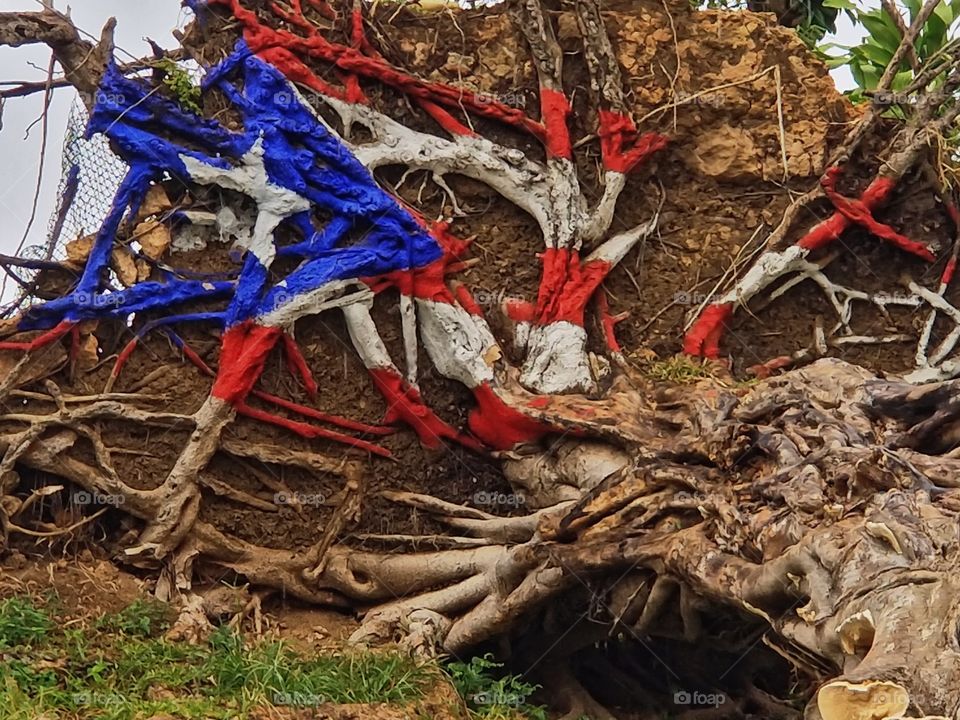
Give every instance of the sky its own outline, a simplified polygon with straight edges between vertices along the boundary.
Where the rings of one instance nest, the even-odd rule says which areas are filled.
[[[28,139],[24,140],[28,127],[42,114],[43,92],[25,98],[11,99],[4,106],[0,134],[0,213],[5,220],[0,231],[0,253],[13,254],[19,244],[29,223],[37,182],[42,133],[40,123],[30,129]],[[179,0],[70,0],[70,13],[77,27],[98,38],[104,22],[112,16],[119,20],[115,36],[119,61],[131,60],[120,48],[138,57],[151,54],[143,37],[148,36],[166,48],[176,48],[177,42],[170,32],[189,18],[188,12],[181,10]],[[37,214],[26,245],[45,244],[50,219],[56,204],[56,192],[60,181],[63,140],[75,93],[72,88],[55,90],[48,117],[49,133]],[[0,47],[0,82],[19,81],[45,81],[50,55],[50,50],[41,44],[16,48]],[[40,0],[0,0],[0,12],[41,10]],[[55,0],[55,7],[63,12],[68,9],[68,0]]]
[[[38,175],[42,133],[40,124],[34,125],[25,141],[28,128],[40,117],[43,103],[43,92],[26,98],[9,100],[4,107],[0,132],[0,212],[5,219],[0,236],[0,253],[14,254],[29,224]],[[106,19],[112,16],[117,18],[116,42],[118,47],[118,59],[122,61],[149,54],[144,37],[150,37],[163,47],[172,48],[178,44],[170,32],[189,20],[189,12],[181,10],[179,0],[74,0],[69,10],[76,26],[97,38]],[[56,193],[60,181],[63,138],[75,93],[71,88],[56,90],[48,117],[49,129],[46,156],[36,216],[25,245],[45,244],[49,223],[56,204]],[[44,45],[16,48],[0,47],[0,81],[45,81],[50,52]],[[842,44],[856,44],[860,39],[862,30],[854,28],[848,18],[841,16],[835,41]],[[0,0],[0,11],[39,10],[41,0]],[[845,68],[833,72],[838,85],[842,89],[852,88],[852,79]],[[62,11],[68,10],[68,0],[55,0],[55,6]],[[878,4],[878,0],[867,0],[867,5]]]

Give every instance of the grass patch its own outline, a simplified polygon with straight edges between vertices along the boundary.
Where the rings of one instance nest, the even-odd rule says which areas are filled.
[[[685,355],[678,355],[670,358],[649,364],[644,370],[645,374],[652,379],[680,384],[692,384],[713,375],[706,361],[700,361]]]
[[[467,663],[458,661],[447,663],[446,669],[455,688],[467,704],[472,716],[480,720],[516,720],[520,718],[528,718],[532,720],[548,720],[545,708],[531,704],[528,700],[539,687],[523,682],[519,676],[502,673],[502,664],[494,661],[491,655],[480,657],[474,657]]]
[[[54,627],[54,623],[44,610],[38,609],[30,600],[18,597],[11,597],[0,602],[0,651],[24,645],[32,645],[42,642],[48,635]]]
[[[273,706],[307,707],[323,703],[391,703],[403,706],[418,701],[445,678],[437,663],[418,663],[409,657],[394,653],[346,653],[304,658],[280,641],[248,644],[226,627],[217,631],[205,645],[195,646],[167,641],[161,635],[167,626],[164,606],[139,600],[121,612],[95,620],[90,627],[58,627],[48,608],[38,607],[30,599],[14,598],[0,602],[0,719],[5,720],[35,720],[39,718],[137,720],[165,713],[177,718],[218,719],[246,718],[252,709]]]
[[[115,632],[134,637],[149,637],[164,631],[169,628],[170,612],[169,606],[156,600],[139,598],[121,611],[115,614],[102,616],[95,625],[97,629],[109,632]]]

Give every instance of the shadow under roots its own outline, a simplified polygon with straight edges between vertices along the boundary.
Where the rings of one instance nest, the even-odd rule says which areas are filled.
[[[603,720],[724,719],[737,720],[799,720],[816,687],[816,680],[798,673],[793,665],[764,642],[764,625],[720,607],[712,607],[702,612],[702,626],[696,640],[685,640],[678,618],[662,617],[648,634],[622,624],[614,630],[610,617],[596,617],[583,605],[579,614],[573,604],[563,603],[563,610],[553,609],[554,617],[525,625],[525,631],[513,639],[506,667],[541,688],[533,699],[549,707],[552,715],[567,720]],[[570,617],[570,623],[557,622],[557,612]]]

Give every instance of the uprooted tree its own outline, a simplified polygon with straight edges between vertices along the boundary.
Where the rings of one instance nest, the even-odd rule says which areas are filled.
[[[920,64],[912,44],[938,1],[925,3],[878,84],[875,102],[856,114],[846,105],[832,132],[804,141],[792,105],[825,77],[795,38],[751,14],[751,29],[786,45],[782,55],[729,81],[683,93],[681,46],[696,15],[685,4],[600,7],[596,0],[520,1],[482,12],[424,11],[381,5],[212,0],[190,3],[197,15],[172,58],[194,58],[206,72],[197,98],[178,97],[170,63],[116,64],[109,23],[99,43],[89,43],[58,13],[0,13],[0,44],[47,43],[70,83],[89,99],[89,132],[104,134],[129,169],[98,231],[69,244],[66,260],[5,258],[2,265],[25,289],[6,314],[0,384],[0,516],[4,543],[71,537],[97,527],[96,541],[118,560],[155,577],[158,596],[185,599],[225,572],[256,589],[362,613],[357,643],[399,641],[418,652],[465,652],[488,646],[536,671],[571,717],[605,717],[618,706],[702,716],[706,710],[672,704],[673,692],[723,692],[730,699],[711,716],[870,718],[960,715],[958,422],[960,312],[951,301],[959,222],[947,171],[960,71],[953,47]],[[690,386],[652,380],[637,349],[617,344],[618,322],[636,342],[663,313],[618,314],[632,303],[604,289],[652,251],[674,257],[661,234],[665,217],[696,235],[710,223],[674,170],[679,112],[752,113],[729,99],[746,86],[767,94],[774,164],[763,167],[763,193],[778,200],[752,216],[726,271],[673,291],[709,290],[691,310],[681,349],[714,369]],[[812,340],[756,363],[757,382],[736,382],[717,359],[734,318],[814,299],[820,291],[836,324],[811,311]],[[840,267],[856,233],[896,266],[871,269],[894,284],[860,289]],[[856,349],[899,347],[914,341],[913,366],[886,380],[844,359]],[[877,218],[907,188],[930,208],[924,236]],[[512,514],[478,506],[476,491],[514,501]],[[724,66],[736,66],[719,31],[735,15],[712,12]],[[889,91],[903,64],[912,64],[913,80],[892,97]],[[92,500],[81,507],[58,499],[73,487]],[[879,322],[858,325],[853,308],[875,312]]]

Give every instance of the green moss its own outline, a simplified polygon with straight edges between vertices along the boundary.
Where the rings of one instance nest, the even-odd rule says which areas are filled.
[[[164,73],[163,84],[184,110],[192,112],[198,115],[202,113],[201,102],[201,88],[195,84],[188,71],[181,66],[175,61],[169,58],[163,58],[154,65]]]

